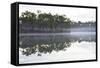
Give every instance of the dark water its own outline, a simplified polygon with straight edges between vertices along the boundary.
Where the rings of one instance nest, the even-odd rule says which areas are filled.
[[[49,53],[50,54],[54,51],[58,52],[63,50],[67,51],[64,49],[69,48],[71,47],[71,43],[77,42],[81,43],[79,42],[85,41],[91,43],[91,42],[95,42],[95,33],[94,32],[88,33],[81,33],[77,32],[79,33],[71,33],[73,34],[69,33],[71,34],[67,33],[59,33],[61,34],[57,33],[51,33],[53,34],[49,33],[48,34],[46,33],[42,33],[36,34],[38,33],[34,34],[36,33],[32,34],[24,34],[20,35],[19,40],[20,38],[19,43],[20,46],[19,46],[22,50],[21,49],[22,55],[29,56],[29,55],[38,53],[37,56],[42,56],[42,54],[46,54]]]
[[[65,32],[59,33],[52,33],[54,32],[48,33],[19,33],[19,62],[20,64],[27,63],[34,63],[49,62],[66,61],[82,60],[95,59],[96,59],[96,34],[94,26],[93,28],[91,27],[92,28],[86,27],[88,28],[81,27],[83,28],[73,27],[75,28],[63,29]],[[66,31],[70,31],[71,32],[66,32]]]
[[[20,64],[27,63],[34,63],[47,62],[62,61],[66,61],[81,60],[95,59],[96,43],[95,36],[96,36],[95,32],[83,32],[79,31],[81,32],[77,32],[63,33],[31,33],[19,34],[19,62]]]

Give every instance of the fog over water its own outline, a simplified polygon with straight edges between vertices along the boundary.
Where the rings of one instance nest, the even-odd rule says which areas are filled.
[[[20,43],[19,41],[20,46],[19,51],[19,62],[20,64],[25,63],[32,63],[49,62],[64,61],[68,61],[83,60],[94,59],[96,58],[95,54],[96,52],[95,47],[96,49],[96,44],[95,37],[96,33],[95,32],[95,28],[73,28],[75,29],[70,29],[71,32],[57,33],[23,33],[19,34],[20,38],[19,39]]]

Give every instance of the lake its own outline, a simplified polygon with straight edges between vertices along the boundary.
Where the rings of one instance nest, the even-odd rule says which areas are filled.
[[[81,32],[77,32],[63,33],[23,33],[19,34],[19,64],[28,63],[34,63],[49,62],[67,61],[85,60],[94,59],[96,59],[96,49],[95,32],[83,32],[79,31]]]

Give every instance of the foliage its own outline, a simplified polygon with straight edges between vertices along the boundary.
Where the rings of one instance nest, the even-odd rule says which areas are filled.
[[[38,9],[37,13],[27,11],[23,12],[22,13],[20,17],[19,18],[20,22],[21,20],[23,24],[26,23],[30,23],[34,25],[34,24],[37,25],[35,24],[40,25],[43,27],[56,28],[57,25],[64,24],[65,25],[66,23],[66,26],[72,21],[68,18],[64,16],[66,15],[59,15],[57,14],[53,15],[50,13],[41,13],[40,9],[39,11]]]

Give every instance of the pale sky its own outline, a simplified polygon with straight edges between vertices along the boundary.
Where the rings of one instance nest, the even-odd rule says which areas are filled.
[[[43,12],[48,13],[50,12],[52,14],[65,15],[66,15],[66,17],[70,18],[72,20],[77,22],[78,21],[86,22],[87,21],[96,21],[96,9],[90,8],[82,8],[68,7],[61,7],[57,6],[59,7],[55,6],[44,6],[40,5],[42,6],[38,5],[26,5],[20,4],[19,7],[19,15],[20,17],[21,13],[27,11],[27,10],[31,12],[37,13],[37,10],[41,10],[42,13],[45,13]]]

